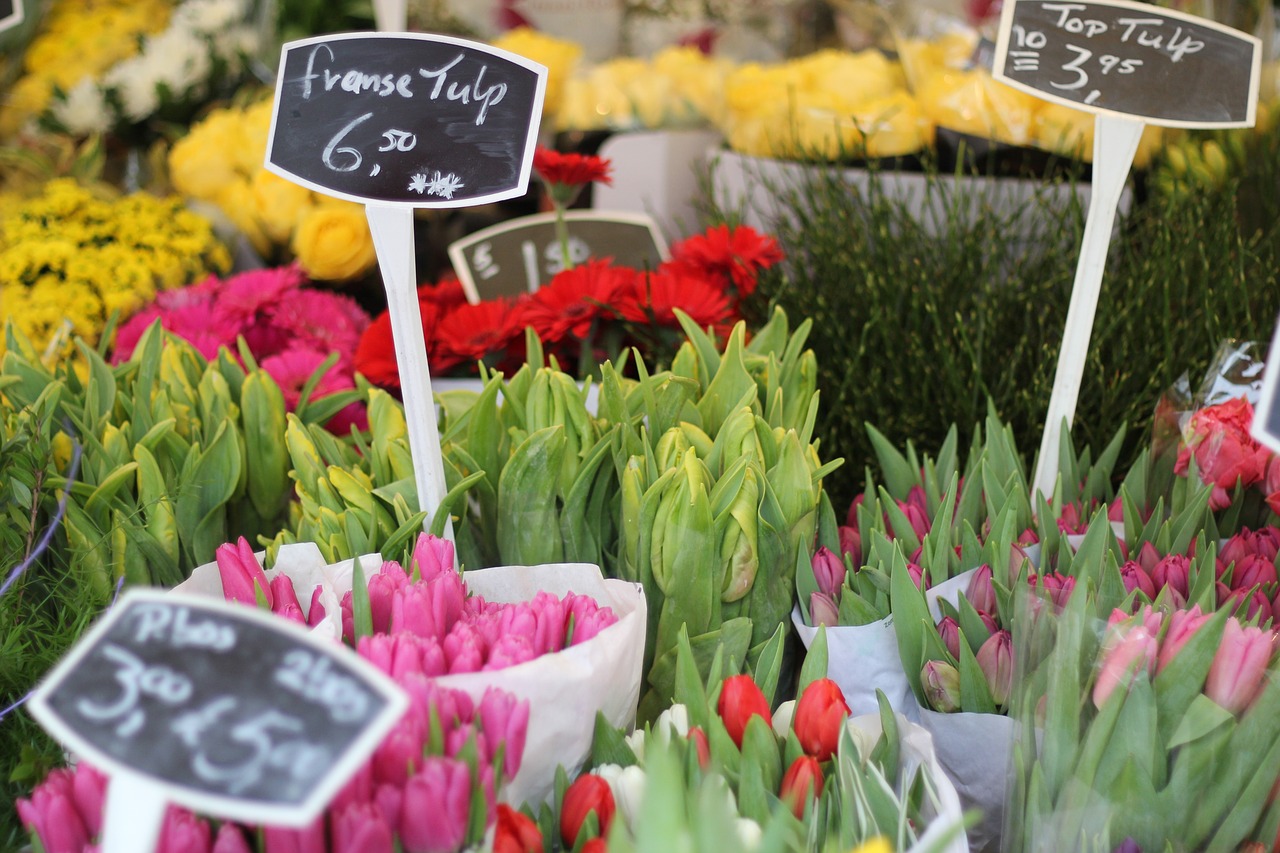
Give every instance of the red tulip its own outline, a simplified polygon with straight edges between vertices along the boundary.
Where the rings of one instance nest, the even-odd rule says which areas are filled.
[[[811,565],[819,591],[828,595],[834,596],[837,590],[843,585],[846,573],[846,567],[842,558],[825,546],[821,546],[811,559]]]
[[[693,745],[696,752],[700,768],[705,770],[709,767],[710,761],[710,750],[708,738],[704,730],[697,726],[692,726],[688,732],[688,739]]]
[[[814,681],[806,687],[795,707],[793,727],[801,746],[807,754],[821,761],[825,761],[837,751],[840,737],[845,721],[851,713],[840,688],[832,679],[822,678]]]
[[[943,643],[953,658],[958,660],[960,655],[960,628],[958,622],[950,616],[944,616],[937,624],[937,631]]]
[[[583,845],[581,853],[607,853],[608,849],[607,844],[604,838],[598,837],[589,840]]]
[[[999,705],[1007,704],[1011,690],[1013,674],[1013,649],[1010,631],[1002,630],[993,634],[982,644],[976,655],[976,660],[985,677],[993,699]]]
[[[981,612],[992,613],[997,611],[997,601],[992,579],[992,571],[990,565],[984,564],[975,571],[971,578],[965,594],[966,598],[975,609]]]
[[[1187,556],[1179,554],[1170,554],[1160,560],[1151,571],[1151,579],[1157,591],[1167,586],[1171,587],[1179,593],[1184,601],[1189,594],[1189,580],[1190,562]]]
[[[1256,554],[1251,554],[1236,562],[1232,577],[1232,588],[1248,590],[1259,585],[1273,584],[1277,582],[1277,573],[1276,568],[1272,561],[1263,556]]]
[[[1155,599],[1157,592],[1153,580],[1137,561],[1130,560],[1125,562],[1120,568],[1120,574],[1126,593],[1132,592],[1136,589],[1143,593],[1149,601]]]
[[[1221,643],[1211,665],[1205,687],[1205,695],[1224,708],[1234,713],[1240,713],[1247,709],[1264,685],[1264,679],[1276,645],[1276,635],[1272,631],[1257,627],[1243,627],[1236,618],[1227,619]]]
[[[573,847],[589,814],[596,814],[598,831],[601,836],[606,836],[616,810],[615,800],[607,781],[598,775],[587,773],[578,777],[565,792],[560,815],[560,828],[562,840],[567,847]]]
[[[532,818],[504,803],[497,805],[497,818],[492,849],[493,853],[543,853],[544,845],[540,830]]]
[[[793,812],[798,819],[802,819],[809,802],[820,797],[823,789],[823,777],[821,767],[817,759],[808,755],[803,755],[795,759],[786,772],[781,783],[779,797],[791,806]]]
[[[723,683],[717,706],[717,711],[733,741],[740,749],[749,719],[753,716],[761,716],[767,724],[772,725],[772,717],[768,701],[760,689],[749,675],[736,675],[728,678]]]

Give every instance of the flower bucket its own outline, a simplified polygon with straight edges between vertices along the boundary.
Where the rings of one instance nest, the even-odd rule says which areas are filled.
[[[878,714],[877,689],[884,693],[891,707],[909,720],[918,721],[919,707],[902,667],[892,616],[860,626],[829,626],[825,628],[828,653],[828,668],[826,676],[839,685],[853,715]],[[797,606],[792,613],[792,622],[805,647],[809,648],[819,629],[806,624]]]
[[[968,846],[977,853],[997,853],[1000,849],[1004,820],[1005,803],[1011,765],[1011,753],[1016,722],[1009,717],[996,714],[962,713],[945,714],[922,708],[919,712],[921,726],[931,734],[939,765],[953,784],[964,809],[980,809],[982,813],[979,822],[968,830]]]

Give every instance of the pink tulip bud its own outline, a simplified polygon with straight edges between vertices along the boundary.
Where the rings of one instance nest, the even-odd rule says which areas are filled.
[[[264,853],[327,853],[327,846],[325,838],[325,817],[322,815],[305,827],[298,829],[267,826],[263,827]]]
[[[405,785],[398,833],[405,853],[449,853],[460,850],[465,840],[470,814],[472,783],[470,770],[464,762],[449,758],[432,756],[425,759],[422,768],[410,778]]]
[[[1143,542],[1138,554],[1136,560],[1143,570],[1149,574],[1155,571],[1155,567],[1162,561],[1159,553],[1149,540],[1148,542]]]
[[[842,558],[823,545],[818,548],[811,560],[812,568],[819,591],[830,596],[834,597],[839,589],[843,586],[846,574],[846,567]]]
[[[491,650],[487,661],[483,664],[482,669],[488,671],[498,670],[524,663],[534,659],[539,655],[528,638],[519,634],[507,634],[500,637]]]
[[[18,815],[25,829],[39,837],[47,853],[81,853],[90,840],[85,824],[75,805],[73,771],[62,769],[51,772],[42,783],[34,789],[30,799],[19,799],[16,804]]]
[[[324,589],[320,586],[316,586],[312,593],[310,604],[307,614],[307,624],[313,627],[317,625],[323,620],[326,615],[326,611],[320,600]]]
[[[1280,553],[1280,528],[1273,526],[1267,526],[1253,532],[1252,544],[1255,553],[1273,562]],[[1275,456],[1272,461],[1271,470],[1275,472],[1280,472],[1280,456]],[[1270,490],[1272,493],[1280,491],[1280,480],[1278,480],[1276,489]]]
[[[993,583],[993,575],[990,565],[984,564],[979,566],[971,577],[964,596],[977,611],[992,613],[996,612],[997,606],[997,598]]]
[[[331,853],[392,853],[395,849],[391,827],[377,807],[369,802],[351,805],[341,810],[331,811],[332,842]]]
[[[1054,605],[1059,612],[1067,605],[1075,585],[1075,578],[1054,572],[1038,576],[1033,574],[1028,576],[1028,581],[1031,586],[1041,588]]]
[[[1211,619],[1211,615],[1203,614],[1199,606],[1195,605],[1189,610],[1177,610],[1170,615],[1169,624],[1158,654],[1157,673],[1163,670],[1176,656],[1201,627]]]
[[[380,785],[374,793],[373,803],[382,815],[384,820],[394,829],[400,826],[403,809],[404,792],[402,788],[394,785]]]
[[[286,619],[303,624],[307,623],[291,579],[285,573],[280,573],[270,580],[271,600],[271,608],[272,612]]]
[[[447,572],[454,574],[455,556],[453,543],[449,540],[422,533],[415,546],[413,556],[416,567],[422,580],[429,581]]]
[[[442,643],[450,674],[480,671],[485,661],[485,651],[481,637],[475,630],[465,623],[459,621],[444,639]]]
[[[1094,686],[1093,701],[1096,707],[1101,708],[1118,686],[1126,688],[1137,672],[1145,672],[1148,676],[1154,668],[1158,649],[1157,640],[1140,621],[1127,628],[1122,626],[1117,630],[1113,629],[1111,639],[1104,645],[1100,670]]]
[[[397,592],[409,586],[401,571],[388,571],[385,563],[382,571],[367,578],[367,584],[372,628],[375,633],[386,633],[392,630],[393,601]],[[398,565],[390,564],[398,570]]]
[[[407,713],[383,739],[375,750],[371,759],[372,781],[374,785],[389,784],[403,786],[407,779],[422,763],[426,738],[426,725],[422,717]]]
[[[1076,503],[1068,503],[1059,512],[1057,520],[1057,527],[1064,534],[1082,534],[1088,525],[1081,519],[1081,509]]]
[[[842,557],[848,557],[850,563],[856,568],[861,566],[863,561],[862,546],[859,528],[855,526],[842,526],[838,526],[839,545]]]
[[[220,827],[215,837],[210,853],[252,853],[252,849],[245,838],[244,833],[239,827],[232,823],[224,822]]]
[[[521,765],[525,744],[531,706],[527,700],[519,700],[514,695],[495,688],[489,688],[485,692],[477,709],[477,713],[489,745],[495,750],[501,745],[504,751],[504,764],[503,769],[506,779],[514,778]],[[485,759],[491,762],[494,756],[491,752]]]
[[[591,606],[583,609],[583,616],[587,618],[595,612],[595,602],[588,597],[569,594],[565,600],[545,591],[537,593],[529,603],[529,607],[534,617],[535,627],[532,639],[534,648],[539,655],[560,651],[564,646],[566,635],[566,621],[570,612],[567,603],[585,597]],[[575,627],[579,620],[575,617]]]
[[[610,607],[599,607],[574,623],[572,636],[569,645],[575,646],[588,641],[597,636],[600,632],[617,623],[617,617]]]
[[[910,562],[907,566],[908,573],[914,585],[919,589],[927,589],[929,584],[926,573],[919,565],[914,562]]]
[[[373,798],[375,784],[373,773],[372,760],[365,760],[339,791],[330,804],[331,809],[340,810],[352,804],[370,802]],[[419,716],[411,711],[404,716],[419,720]]]
[[[943,713],[951,713],[961,710],[960,699],[959,672],[955,667],[943,661],[930,660],[925,663],[921,673],[921,681],[926,702],[933,710]]]
[[[929,533],[931,526],[931,521],[923,508],[914,504],[900,502],[899,507],[905,515],[914,533],[918,539],[922,539]]]
[[[101,833],[105,804],[107,777],[88,764],[81,762],[74,768],[71,782],[73,798],[77,812],[81,818],[89,837],[94,839]]]
[[[837,627],[840,621],[838,605],[830,596],[820,592],[812,592],[810,599],[810,614],[811,622],[814,627],[820,626]]]
[[[996,632],[984,642],[977,652],[976,660],[985,677],[993,699],[997,705],[1006,705],[1012,688],[1013,670],[1013,648],[1010,631],[1002,630]]]
[[[1022,546],[1014,543],[1010,548],[1009,559],[1007,567],[1007,578],[1010,585],[1015,581],[1025,565],[1031,562],[1030,558]]]
[[[1211,664],[1204,691],[1206,696],[1227,710],[1237,714],[1244,712],[1261,691],[1266,673],[1276,646],[1275,632],[1258,627],[1243,627],[1237,619],[1229,618],[1226,623],[1221,643]]]
[[[446,634],[449,626],[441,625],[437,620],[432,604],[430,592],[424,583],[410,585],[396,591],[391,600],[391,612],[390,629],[392,633],[407,632],[423,637],[443,638]]]
[[[1132,592],[1136,589],[1146,596],[1146,600],[1154,600],[1156,593],[1156,588],[1151,578],[1138,562],[1130,560],[1125,562],[1119,569],[1126,593]]]
[[[944,645],[954,659],[958,660],[960,655],[960,630],[958,622],[950,616],[944,616],[937,624],[937,631]]]
[[[369,661],[385,674],[391,675],[393,666],[395,644],[393,638],[386,634],[375,634],[360,638],[356,645],[357,654]]]
[[[270,607],[272,600],[272,593],[264,572],[248,542],[244,537],[240,537],[235,544],[227,543],[217,548],[215,552],[215,557],[223,589],[224,598],[229,601],[235,601],[256,606],[259,593]]]
[[[1189,581],[1190,561],[1187,556],[1179,554],[1169,554],[1160,560],[1151,571],[1151,579],[1154,586],[1158,590],[1167,586],[1177,591],[1184,600],[1189,594]]]
[[[846,516],[845,526],[857,529],[859,529],[858,508],[864,504],[866,495],[860,492],[853,500],[848,509]]]
[[[212,841],[212,831],[209,824],[185,809],[171,806],[166,810],[156,848],[156,853],[210,853]]]
[[[1268,585],[1277,583],[1277,572],[1274,563],[1269,559],[1257,554],[1250,554],[1237,561],[1232,576],[1232,588],[1238,590],[1248,590],[1260,585]]]
[[[1274,615],[1270,600],[1266,598],[1261,589],[1248,590],[1241,588],[1229,592],[1220,604],[1221,608],[1235,611],[1245,604],[1244,619],[1251,622],[1256,621],[1260,625],[1266,625],[1271,621]]]
[[[1222,570],[1233,563],[1237,563],[1244,558],[1254,553],[1250,533],[1246,527],[1238,533],[1228,538],[1222,545],[1217,555],[1217,559],[1222,565]],[[1219,575],[1223,572],[1219,570]]]
[[[988,637],[1000,630],[998,625],[993,616],[984,611],[978,611],[978,615],[983,624],[986,629]]]

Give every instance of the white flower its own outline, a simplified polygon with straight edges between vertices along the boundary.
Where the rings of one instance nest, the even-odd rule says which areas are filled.
[[[52,107],[52,116],[70,133],[78,136],[107,131],[112,123],[112,117],[101,91],[91,78],[86,77],[65,94],[65,99],[55,102]]]
[[[191,0],[181,5],[174,15],[174,22],[180,27],[201,33],[213,34],[225,29],[243,20],[246,10],[242,0]]]
[[[689,728],[689,718],[687,708],[681,704],[676,704],[660,714],[653,725],[654,734],[669,739],[672,732],[683,738],[688,736]]]
[[[792,728],[792,721],[794,714],[796,704],[795,700],[790,700],[781,704],[773,714],[772,718],[773,728],[779,738],[785,739]]]
[[[750,853],[759,847],[762,836],[762,829],[759,824],[750,818],[740,817],[735,820],[735,825],[739,842],[738,849]]]
[[[592,772],[606,781],[611,789],[618,811],[623,817],[626,826],[633,831],[636,829],[647,778],[645,771],[639,766],[633,765],[625,768],[614,764],[605,764],[595,768]]]
[[[625,737],[625,741],[635,756],[638,762],[644,763],[646,733],[643,729],[637,729]]]

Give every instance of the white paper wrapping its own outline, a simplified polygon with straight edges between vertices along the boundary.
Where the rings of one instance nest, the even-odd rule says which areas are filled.
[[[613,726],[627,729],[633,724],[641,685],[647,605],[640,585],[603,577],[597,565],[581,563],[513,566],[467,571],[463,574],[469,591],[493,602],[513,603],[531,600],[537,593],[588,595],[617,614],[618,622],[584,643],[503,670],[442,676],[439,684],[465,692],[478,702],[487,688],[495,686],[530,702],[530,719],[521,769],[503,790],[502,799],[514,804],[543,802],[552,794],[556,767],[563,764],[571,778],[589,755],[597,711],[602,711]],[[326,616],[313,630],[341,640],[340,599],[351,589],[354,559],[327,566],[314,543],[282,546],[268,580],[285,571],[292,578],[305,614],[310,604],[309,590],[321,584]],[[215,562],[198,567],[176,591],[222,597],[222,586]],[[359,557],[365,576],[375,574],[383,563],[379,554]]]
[[[981,820],[968,831],[969,846],[977,853],[997,853],[1000,849],[1009,774],[1011,770],[1011,747],[1014,736],[1014,721],[1006,715],[967,713],[943,714],[927,709],[920,709],[920,724],[932,734],[938,761],[948,777],[953,781],[963,807],[981,809]]]
[[[902,667],[892,616],[864,626],[827,627],[828,665],[827,677],[835,681],[842,691],[853,715],[878,714],[877,689],[884,692],[892,708],[910,720],[918,720],[919,706]],[[792,612],[792,621],[807,650],[819,630],[805,624],[797,606]]]

